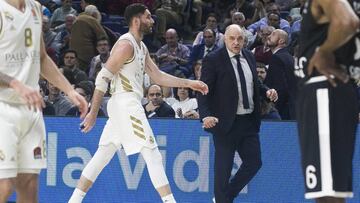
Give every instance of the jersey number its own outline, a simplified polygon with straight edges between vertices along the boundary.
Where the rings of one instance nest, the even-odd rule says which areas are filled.
[[[26,28],[25,31],[24,36],[25,34],[25,46],[28,47],[32,46],[32,32],[30,28]]]
[[[317,178],[315,172],[316,172],[316,168],[312,165],[308,165],[306,168],[305,177],[306,175],[306,184],[309,189],[314,189],[316,187],[317,183]]]

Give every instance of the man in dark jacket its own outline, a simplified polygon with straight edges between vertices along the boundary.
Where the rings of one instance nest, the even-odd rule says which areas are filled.
[[[144,105],[143,105],[146,115],[148,118],[157,117],[170,117],[174,118],[175,117],[175,113],[171,106],[164,101],[161,87],[158,85],[154,84],[149,87],[147,91],[147,95],[148,103]]]

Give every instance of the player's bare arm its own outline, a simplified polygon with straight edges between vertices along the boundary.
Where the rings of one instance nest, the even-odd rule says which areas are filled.
[[[313,56],[310,60],[308,68],[308,73],[310,76],[314,68],[319,72],[327,77],[330,83],[335,86],[336,84],[334,79],[337,78],[344,82],[348,82],[349,78],[345,71],[341,69],[336,66],[335,59],[333,53],[335,50],[347,42],[356,32],[359,27],[360,22],[358,18],[351,8],[347,1],[343,0],[317,0],[312,4],[311,11],[319,24],[329,22],[329,26],[327,38],[325,42],[318,48]]]
[[[59,70],[58,68],[46,52],[44,42],[42,36],[41,38],[41,46],[40,50],[41,64],[41,75],[52,84],[57,87],[65,93],[72,102],[73,103],[78,107],[81,113],[80,118],[84,118],[86,114],[88,109],[88,105],[85,99],[81,95],[77,93],[71,85]]]
[[[132,58],[134,53],[133,48],[130,41],[125,40],[121,40],[116,43],[113,48],[110,56],[105,65],[99,73],[96,79],[95,83],[96,87],[92,99],[91,108],[89,113],[86,116],[84,120],[81,125],[83,126],[82,132],[86,133],[90,131],[95,124],[97,115],[104,95],[107,89],[109,83],[114,75],[120,70],[124,63]]]
[[[151,79],[155,81],[155,83],[161,85],[161,86],[172,87],[187,87],[200,92],[203,94],[207,94],[208,92],[208,86],[204,83],[201,81],[195,80],[191,80],[179,78],[166,73],[160,70],[157,66],[152,60],[149,54],[147,54],[146,59],[145,72],[149,75]]]
[[[42,108],[46,106],[41,95],[39,91],[28,86],[24,84],[12,77],[6,74],[0,72],[0,88],[11,88],[15,90],[25,101],[29,108],[34,108],[34,110],[37,110],[42,111]]]

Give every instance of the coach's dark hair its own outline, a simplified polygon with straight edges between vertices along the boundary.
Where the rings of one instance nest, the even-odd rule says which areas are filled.
[[[125,19],[128,25],[130,25],[130,23],[133,17],[135,17],[139,15],[144,14],[145,10],[148,9],[144,4],[139,3],[135,3],[126,7],[124,14]]]

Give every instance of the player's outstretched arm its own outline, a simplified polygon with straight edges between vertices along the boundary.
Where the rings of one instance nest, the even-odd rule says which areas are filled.
[[[29,108],[34,108],[35,112],[37,110],[42,111],[42,108],[46,106],[41,95],[39,91],[28,86],[22,83],[16,79],[4,73],[0,73],[0,88],[11,88],[15,90],[25,101],[27,104]]]
[[[65,93],[72,102],[73,103],[78,107],[81,113],[80,118],[84,118],[88,110],[88,105],[84,97],[77,93],[71,85],[59,70],[55,63],[51,59],[46,52],[44,44],[42,37],[41,38],[41,47],[40,51],[41,63],[41,75],[46,79],[52,84],[57,87]]]
[[[91,107],[90,111],[86,116],[84,120],[81,124],[82,128],[82,132],[87,133],[92,129],[95,124],[97,115],[104,95],[108,88],[108,84],[114,76],[121,68],[125,62],[133,57],[133,48],[130,42],[126,40],[121,40],[116,43],[113,48],[110,56],[106,63],[102,68],[98,74],[96,78],[95,85],[95,90],[92,99]]]
[[[192,80],[179,78],[166,73],[160,70],[147,53],[146,60],[146,65],[145,70],[152,80],[154,80],[156,84],[158,84],[162,86],[171,87],[187,87],[200,92],[203,94],[207,94],[208,92],[208,87],[204,82],[197,80]]]

